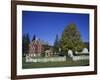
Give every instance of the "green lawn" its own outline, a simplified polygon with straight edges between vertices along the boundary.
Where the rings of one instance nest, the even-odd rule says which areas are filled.
[[[22,63],[22,67],[23,69],[36,68],[43,68],[56,67],[65,67],[78,66],[88,66],[89,64],[89,60],[83,60],[77,61],[73,61],[69,58],[66,59],[66,61],[58,62],[46,62],[44,63],[40,62],[42,63],[38,62],[37,63],[31,62],[25,62],[25,58],[23,56],[22,60],[23,58]]]

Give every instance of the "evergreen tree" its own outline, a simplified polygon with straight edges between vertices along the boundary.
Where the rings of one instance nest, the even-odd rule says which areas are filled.
[[[22,54],[24,57],[25,49],[25,33],[22,38]]]
[[[32,41],[36,40],[36,36],[34,34],[32,40]]]
[[[28,32],[27,34],[24,34],[22,38],[22,49],[23,57],[24,55],[29,53],[29,48],[30,40]]]
[[[53,51],[57,53],[59,52],[60,44],[59,38],[57,34],[55,40],[54,44]]]
[[[30,40],[28,32],[26,35],[26,42],[25,40],[26,48],[26,54],[29,53],[29,48]]]
[[[65,28],[63,32],[62,31],[61,40],[61,49],[63,53],[68,53],[66,52],[70,49],[74,51],[81,51],[84,46],[84,42],[83,44],[81,37],[79,30],[78,30],[76,25],[74,24],[70,24],[66,27]]]

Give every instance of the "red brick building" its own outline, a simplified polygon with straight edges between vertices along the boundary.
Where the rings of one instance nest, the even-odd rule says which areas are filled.
[[[34,56],[40,56],[43,52],[44,54],[44,46],[42,45],[44,45],[42,41],[38,40],[35,40],[31,42],[29,46],[29,53],[33,55]]]

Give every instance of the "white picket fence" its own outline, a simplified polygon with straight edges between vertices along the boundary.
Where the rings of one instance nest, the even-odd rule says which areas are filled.
[[[33,58],[29,56],[26,56],[26,62],[36,62],[34,63],[41,62],[55,62],[66,61],[66,56],[62,57],[50,57],[38,58]],[[73,61],[84,60],[89,60],[89,55],[82,55],[80,56],[73,56],[71,57]]]
[[[73,51],[71,50],[68,51],[68,55],[71,59],[72,58],[73,61],[82,60],[89,60],[89,53],[87,49],[85,47],[83,51],[84,52],[76,52],[77,56],[73,55]],[[77,55],[80,54],[82,55]]]
[[[89,60],[89,55],[82,55],[80,56],[73,56],[72,59],[73,61],[82,60]]]
[[[34,63],[39,62],[55,62],[66,61],[66,56],[62,57],[50,57],[38,58],[32,58],[28,56],[26,56],[26,62],[36,62]]]

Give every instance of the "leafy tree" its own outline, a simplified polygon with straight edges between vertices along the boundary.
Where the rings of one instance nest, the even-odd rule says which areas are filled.
[[[65,28],[63,32],[62,31],[61,40],[61,49],[63,53],[68,53],[66,52],[70,49],[74,51],[81,51],[84,46],[84,42],[83,44],[80,33],[78,29],[77,28],[76,24],[72,24],[74,23],[70,24],[66,27]]]
[[[57,34],[55,40],[54,44],[53,51],[57,53],[59,52],[60,45],[60,41],[58,36]]]

